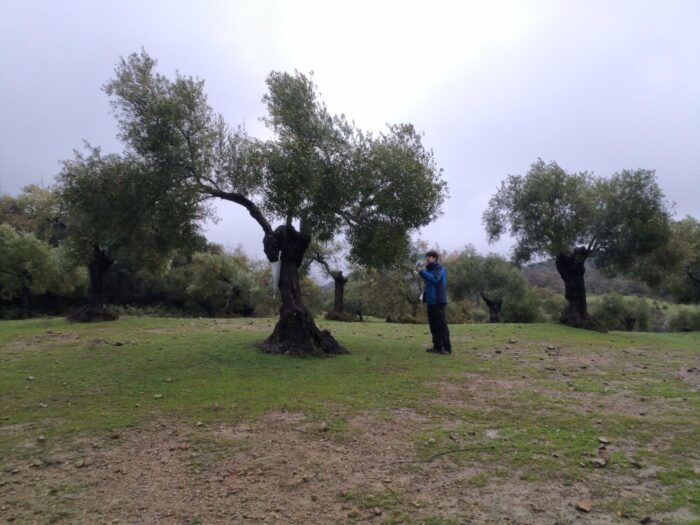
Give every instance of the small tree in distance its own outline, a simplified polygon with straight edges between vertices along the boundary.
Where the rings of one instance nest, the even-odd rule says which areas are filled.
[[[648,257],[665,244],[670,236],[670,220],[663,194],[657,184],[654,171],[640,169],[620,171],[608,179],[598,178],[586,173],[570,174],[553,162],[547,164],[539,158],[524,176],[509,176],[491,199],[483,217],[489,240],[494,241],[507,231],[516,239],[513,259],[517,263],[524,263],[535,257],[554,257],[559,275],[565,283],[565,296],[568,303],[561,316],[562,323],[577,327],[604,330],[588,313],[584,277],[586,260],[592,258],[598,267],[610,274],[621,272],[648,279],[649,274],[644,267]]]

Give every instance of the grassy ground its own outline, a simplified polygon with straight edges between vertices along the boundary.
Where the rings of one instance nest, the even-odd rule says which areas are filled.
[[[335,359],[297,359],[261,354],[253,345],[272,331],[273,319],[193,320],[129,318],[100,325],[70,325],[60,318],[0,323],[0,454],[5,467],[0,474],[0,521],[88,523],[113,521],[187,523],[265,522],[508,523],[627,523],[647,517],[662,523],[700,523],[700,334],[592,333],[553,325],[452,325],[454,356],[446,357],[424,353],[429,341],[426,326],[322,322],[351,352]],[[151,479],[151,499],[138,501],[121,470],[126,464],[136,480],[149,480],[146,463],[159,479]],[[210,505],[180,505],[189,486],[208,495]],[[292,508],[271,502],[297,494],[309,500]],[[583,499],[593,504],[591,512],[575,509]],[[109,493],[116,503],[104,506],[99,494]],[[598,450],[601,436],[610,441],[606,450]],[[173,499],[167,506],[161,494],[167,491]],[[243,483],[244,471],[258,481]],[[207,475],[219,481],[215,491]],[[607,458],[596,468],[595,458]]]

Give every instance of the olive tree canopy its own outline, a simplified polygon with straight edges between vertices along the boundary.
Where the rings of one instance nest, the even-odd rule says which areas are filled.
[[[568,173],[554,162],[546,163],[539,158],[525,176],[511,175],[505,180],[491,199],[483,217],[489,240],[494,241],[507,232],[515,239],[514,260],[520,264],[536,257],[555,257],[557,269],[565,284],[565,296],[569,303],[562,315],[562,322],[575,326],[594,328],[601,327],[588,315],[584,279],[586,259],[593,258],[597,266],[611,274],[618,273],[632,274],[644,279],[647,275],[643,261],[668,241],[670,219],[663,194],[657,184],[654,171],[645,169],[623,170],[606,179],[586,173]]]

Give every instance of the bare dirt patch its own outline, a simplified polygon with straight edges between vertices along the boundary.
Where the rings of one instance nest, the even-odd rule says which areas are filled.
[[[55,346],[63,345],[67,343],[81,341],[80,335],[74,332],[67,332],[51,330],[47,330],[44,334],[27,337],[18,338],[9,343],[5,343],[0,346],[0,353],[7,354],[22,352],[40,351],[45,352],[49,349]]]
[[[659,489],[653,480],[593,471],[587,481],[563,484],[556,480],[526,481],[506,464],[464,463],[453,461],[457,454],[436,446],[434,455],[419,454],[417,435],[424,435],[451,423],[408,409],[359,413],[344,419],[340,413],[324,422],[293,412],[271,412],[259,420],[211,427],[162,422],[93,441],[83,439],[15,466],[0,475],[0,520],[22,523],[156,523],[192,524],[247,523],[420,523],[432,517],[472,523],[622,523],[614,511],[614,502],[621,496],[647,497]],[[574,505],[583,497],[591,499],[594,509],[584,516]],[[344,430],[334,430],[342,421]]]

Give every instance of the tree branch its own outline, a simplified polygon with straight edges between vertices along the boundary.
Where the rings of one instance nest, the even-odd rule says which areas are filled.
[[[259,208],[248,198],[238,193],[228,192],[213,188],[206,188],[206,191],[209,195],[236,203],[246,208],[250,214],[260,225],[266,235],[272,235],[273,231],[269,223],[264,216]]]

